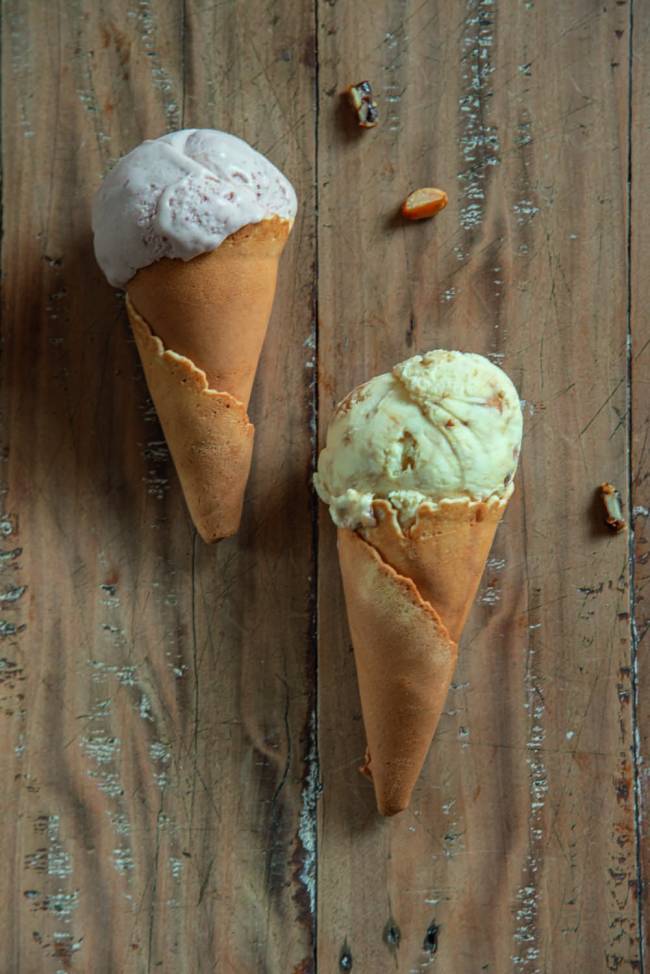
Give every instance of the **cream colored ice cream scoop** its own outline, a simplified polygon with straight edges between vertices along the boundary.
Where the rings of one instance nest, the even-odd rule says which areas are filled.
[[[445,500],[464,500],[478,501],[509,496],[518,460],[522,433],[522,415],[518,393],[506,373],[481,355],[457,351],[435,350],[409,359],[353,390],[338,406],[329,425],[326,447],[321,453],[314,481],[320,498],[329,505],[335,525],[353,529],[374,524],[373,500],[385,499],[396,509],[401,524],[409,524],[423,501],[436,505]]]

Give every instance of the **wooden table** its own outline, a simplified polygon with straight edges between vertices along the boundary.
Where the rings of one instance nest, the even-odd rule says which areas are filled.
[[[314,974],[402,972],[556,974],[643,971],[644,804],[649,794],[648,627],[650,364],[649,188],[645,172],[650,145],[650,5],[633,0],[192,0],[4,0],[3,495],[0,602],[0,849],[0,974],[207,974]],[[310,489],[310,476],[332,407],[354,384],[419,351],[441,346],[479,351],[507,369],[525,401],[525,443],[517,490],[497,539],[463,644],[453,687],[411,810],[388,822],[377,817],[371,787],[357,772],[365,743],[331,523]],[[258,433],[243,525],[238,538],[207,548],[192,529],[130,335],[121,294],[110,291],[94,261],[89,227],[92,195],[108,166],[144,138],[183,126],[212,126],[236,132],[269,156],[294,182],[301,201],[251,406]],[[407,190],[431,183],[449,191],[449,207],[433,221],[406,226],[395,213]],[[365,134],[355,129],[339,91],[367,76],[381,101],[382,125]],[[605,479],[622,489],[630,528],[619,536],[604,529],[594,490]]]

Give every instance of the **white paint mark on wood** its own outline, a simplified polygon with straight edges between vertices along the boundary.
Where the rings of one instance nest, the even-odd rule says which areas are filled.
[[[18,109],[19,124],[23,131],[23,138],[34,138],[35,132],[27,112],[27,107],[29,100],[27,93],[30,89],[32,62],[31,56],[32,38],[24,5],[15,4],[6,8],[8,12],[10,62],[12,75],[17,83],[17,89],[20,93]]]
[[[482,224],[485,210],[485,190],[488,168],[500,164],[500,144],[496,127],[490,125],[487,120],[489,102],[492,92],[489,81],[494,69],[490,59],[490,54],[494,41],[493,33],[494,17],[492,0],[468,0],[467,10],[461,42],[462,79],[464,92],[459,103],[459,116],[461,123],[459,142],[463,164],[458,176],[461,188],[460,225],[465,230],[474,230]]]
[[[108,809],[107,815],[112,825],[114,832],[118,835],[122,836],[130,834],[132,830],[128,817],[124,812],[114,812]]]
[[[470,729],[464,726],[460,726],[458,730],[458,737],[461,743],[461,748],[465,750],[469,747]]]
[[[14,749],[16,755],[19,759],[23,757],[26,750],[26,738],[24,732],[21,731],[17,736],[17,742]]]
[[[166,441],[159,439],[148,440],[143,449],[143,456],[150,465],[143,480],[147,487],[147,493],[159,500],[163,500],[169,488],[169,480],[167,473],[170,456]],[[145,421],[157,421],[155,410],[151,416],[147,410],[145,414]]]
[[[152,709],[151,702],[147,694],[141,691],[141,695],[138,710],[139,716],[144,720],[153,722],[154,719]]]
[[[539,965],[540,951],[537,938],[539,893],[536,885],[543,845],[544,812],[548,790],[548,782],[544,759],[543,748],[545,737],[544,719],[545,705],[541,689],[541,681],[535,670],[535,650],[531,645],[528,649],[526,673],[524,681],[524,708],[529,712],[530,726],[529,737],[527,742],[529,781],[528,851],[523,870],[524,881],[516,893],[515,917],[516,923],[514,935],[515,952],[511,957],[515,969],[528,974],[542,974]]]
[[[383,96],[381,100],[384,117],[383,123],[389,132],[397,133],[400,129],[400,117],[399,113],[402,91],[399,82],[400,53],[399,48],[399,38],[396,32],[389,31],[385,33],[384,42],[386,46],[388,62],[386,66],[387,81],[383,87]]]
[[[181,112],[175,97],[175,84],[172,77],[163,65],[163,60],[158,48],[164,40],[161,36],[161,32],[157,28],[152,0],[138,0],[137,6],[127,12],[127,16],[135,25],[139,37],[150,65],[150,72],[153,86],[160,94],[166,120],[167,130],[170,131],[181,127]]]
[[[120,742],[119,738],[111,737],[100,734],[89,736],[85,736],[81,738],[80,745],[86,754],[94,761],[98,764],[108,764],[114,761],[120,750]]]
[[[299,879],[306,893],[311,916],[315,918],[316,908],[316,819],[316,807],[320,791],[320,787],[316,738],[316,717],[312,712],[309,722],[309,745],[305,760],[306,772],[302,791],[298,830],[298,836],[302,849],[303,862],[299,875]]]
[[[518,225],[526,225],[531,222],[540,210],[530,199],[523,199],[513,204],[513,211],[515,214]]]
[[[145,446],[143,452],[144,457],[149,460],[166,463],[170,457],[169,450],[165,441],[163,440],[149,440]]]
[[[167,743],[159,741],[150,742],[149,751],[152,760],[161,762],[163,764],[168,764],[171,759],[171,751],[170,747]]]
[[[443,853],[446,859],[451,859],[466,850],[462,841],[463,833],[458,828],[458,824],[455,820],[450,822],[449,827],[443,837]]]
[[[16,586],[11,586],[3,592],[0,592],[0,604],[16,603],[21,599],[25,592],[27,587],[23,585]]]
[[[97,782],[98,789],[110,798],[117,798],[123,795],[124,791],[117,772],[101,770],[91,769],[87,771],[88,776]]]
[[[128,687],[133,687],[137,686],[137,681],[138,667],[135,665],[126,665],[108,664],[99,660],[88,660],[87,664],[94,670],[91,678],[94,683],[105,683],[110,676],[115,676],[120,685]],[[104,625],[102,628],[107,629]]]
[[[68,881],[73,872],[72,856],[65,850],[60,832],[61,822],[59,814],[41,814],[34,821],[34,830],[37,836],[44,836],[44,844],[25,857],[24,864],[26,870],[33,871],[41,875],[40,889],[29,889],[24,892],[25,901],[33,912],[56,917],[57,926],[71,924],[75,911],[79,908],[80,900],[79,890],[67,888],[64,884]],[[77,944],[79,950],[83,938],[76,939],[71,932],[57,930],[49,936],[53,942]],[[34,938],[37,943],[42,943],[42,935],[35,931]],[[49,888],[48,878],[56,884],[53,888]]]
[[[495,364],[501,366],[505,358],[505,353],[497,352],[488,352],[486,357]]]
[[[127,875],[134,870],[135,864],[129,847],[118,847],[113,850],[111,860],[113,866],[116,871],[123,875]]]
[[[112,866],[121,875],[129,875],[135,867],[126,837],[132,832],[123,796],[125,791],[120,771],[122,740],[113,733],[113,704],[115,696],[138,686],[138,667],[132,664],[110,663],[100,659],[88,659],[87,664],[91,672],[90,689],[92,696],[87,714],[83,715],[89,726],[80,739],[80,748],[90,764],[86,773],[95,783],[109,805],[105,810],[117,840],[111,855]],[[128,641],[121,623],[122,605],[116,582],[108,581],[100,583],[98,603],[105,613],[100,625],[101,631],[108,637],[114,658],[128,651]],[[113,572],[105,555],[100,553],[99,558],[100,568],[105,577]]]
[[[73,868],[71,855],[65,851],[60,838],[60,815],[51,815],[46,818],[47,847],[46,852],[46,871],[48,875],[63,878],[72,874]]]
[[[517,125],[516,133],[514,139],[514,145],[522,147],[531,144],[533,140],[532,127],[532,122],[524,115],[521,120]],[[524,159],[524,167],[528,169],[528,160]]]
[[[491,606],[495,605],[500,601],[501,595],[499,588],[494,585],[487,584],[482,590],[479,595],[477,600],[479,604]]]
[[[493,571],[501,571],[505,568],[507,560],[493,556],[488,558],[487,565],[487,569]]]
[[[44,905],[47,912],[56,915],[59,920],[65,923],[70,923],[74,912],[79,908],[79,891],[75,890],[68,892],[62,890],[58,890],[45,897]]]
[[[159,741],[152,741],[149,746],[149,754],[154,765],[153,776],[154,781],[161,790],[165,789],[169,783],[169,766],[171,759],[171,750],[170,745],[165,742]]]
[[[158,500],[163,500],[170,487],[168,477],[162,476],[154,472],[150,472],[147,476],[141,478],[146,485],[147,493],[151,496]]]

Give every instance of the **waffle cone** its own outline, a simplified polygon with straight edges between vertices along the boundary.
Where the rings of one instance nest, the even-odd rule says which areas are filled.
[[[238,529],[252,454],[254,430],[242,403],[228,393],[210,390],[205,372],[197,368],[191,360],[167,349],[127,299],[128,312],[149,389],[175,465],[192,519],[201,537],[209,544],[234,534]]]
[[[233,534],[238,530],[252,453],[254,429],[247,416],[247,407],[274,299],[279,259],[292,225],[276,217],[246,226],[223,241],[215,251],[187,260],[163,259],[138,271],[128,285],[127,308],[149,387],[195,526],[205,541],[212,542]]]
[[[421,507],[415,525],[403,532],[391,507],[382,500],[374,504],[377,525],[358,532],[339,529],[339,555],[368,745],[368,755],[363,771],[372,778],[379,810],[384,815],[392,815],[407,808],[440,717],[456,664],[457,644],[480,582],[495,532],[507,502],[442,504],[437,509]]]

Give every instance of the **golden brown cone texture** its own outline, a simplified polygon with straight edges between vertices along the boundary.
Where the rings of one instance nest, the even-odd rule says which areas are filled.
[[[196,529],[205,541],[213,542],[237,533],[252,456],[254,430],[246,411],[273,303],[279,259],[291,228],[290,222],[276,217],[245,227],[222,242],[216,250],[187,261],[163,259],[139,271],[129,283],[127,308],[150,389]]]
[[[378,524],[358,532],[339,529],[339,555],[368,745],[368,758],[364,770],[373,780],[378,808],[382,815],[392,815],[407,808],[442,711],[455,666],[458,640],[473,602],[505,503],[471,503],[443,504],[436,510],[421,508],[417,523],[404,535],[389,504],[378,500],[374,506]]]
[[[150,392],[172,455],[192,519],[202,538],[210,543],[234,534],[238,529],[252,454],[254,430],[243,404],[226,392],[218,392],[209,388],[206,375],[188,359],[168,350],[126,299],[129,316]]]

